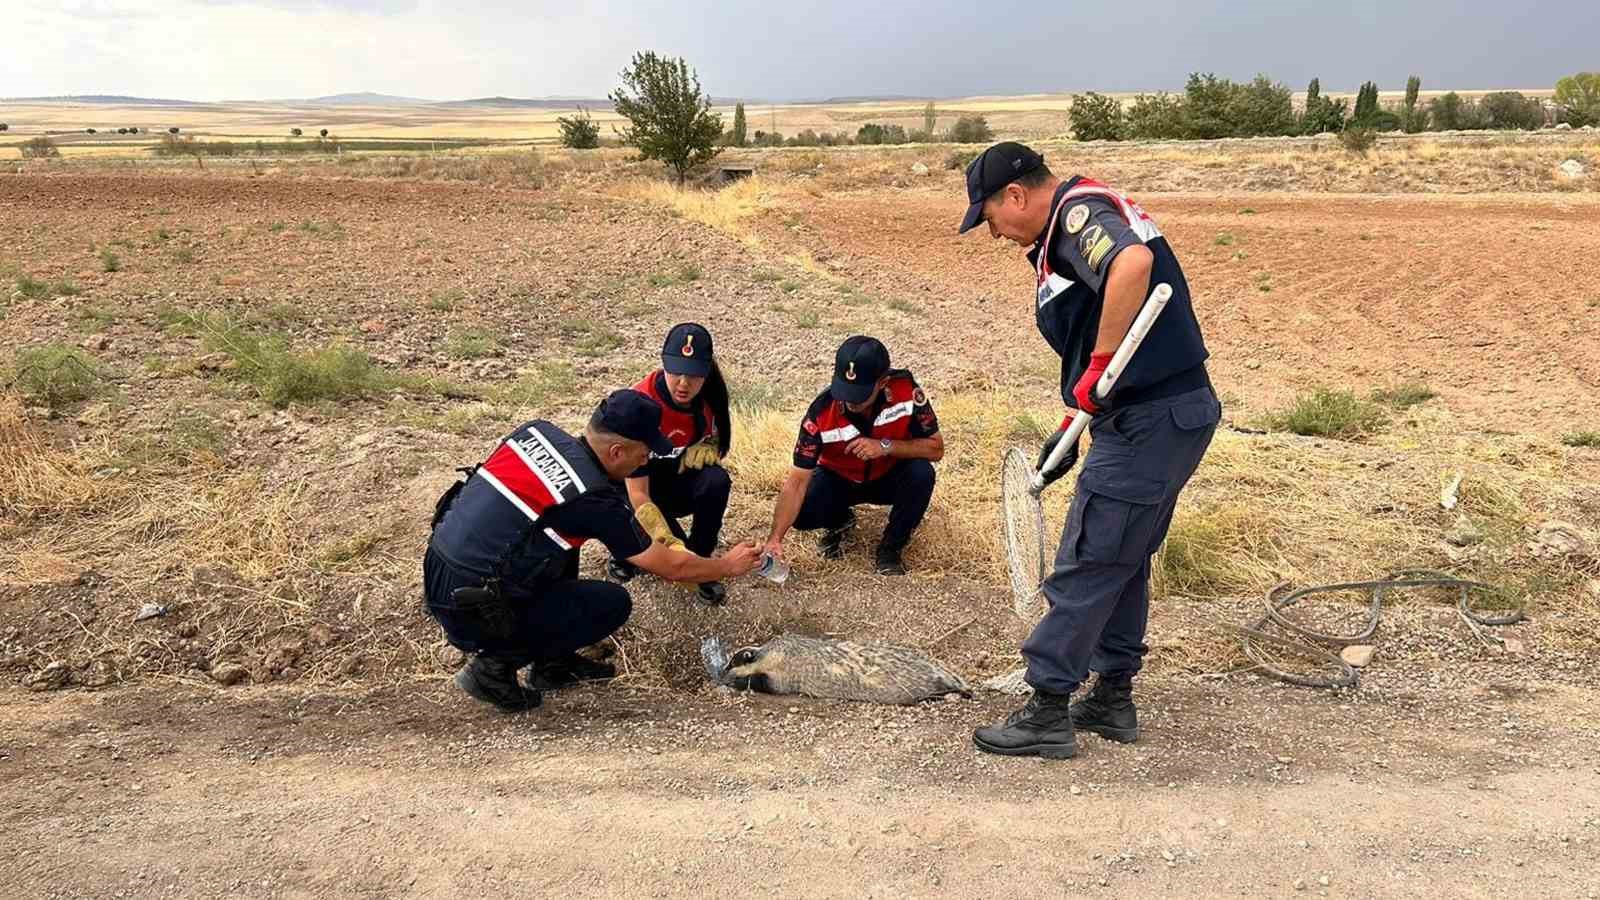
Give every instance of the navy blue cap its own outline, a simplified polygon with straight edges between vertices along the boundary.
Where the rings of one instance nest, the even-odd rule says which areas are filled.
[[[662,408],[655,400],[644,394],[631,389],[621,389],[611,393],[598,404],[591,418],[591,425],[625,438],[645,443],[651,451],[661,456],[670,454],[674,446],[660,431]]]
[[[1000,142],[988,148],[970,163],[966,170],[966,181],[969,207],[959,230],[963,234],[980,224],[984,219],[982,207],[985,200],[1019,178],[1040,168],[1044,163],[1043,157],[1026,146],[1015,142]]]
[[[861,404],[871,398],[878,379],[890,369],[890,358],[886,347],[880,340],[866,336],[851,336],[841,344],[836,353],[833,379],[830,392],[834,398],[849,404]]]
[[[671,374],[704,377],[709,374],[713,360],[713,348],[711,334],[705,327],[696,323],[683,323],[674,326],[669,330],[662,349],[662,364],[665,371]]]

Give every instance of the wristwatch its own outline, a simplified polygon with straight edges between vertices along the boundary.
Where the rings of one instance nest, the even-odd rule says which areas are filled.
[[[889,453],[891,446],[891,440],[886,437],[880,439],[880,445],[882,449],[886,454]]]

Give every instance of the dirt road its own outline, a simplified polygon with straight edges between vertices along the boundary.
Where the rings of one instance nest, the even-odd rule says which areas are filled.
[[[987,758],[970,750],[967,729],[1006,707],[999,697],[901,710],[783,698],[687,697],[603,687],[554,696],[537,712],[508,718],[481,712],[441,685],[426,682],[365,694],[266,689],[224,692],[182,686],[0,697],[1,866],[9,897],[929,896],[933,895],[1272,896],[1489,896],[1593,897],[1600,883],[1600,766],[1592,690],[1496,679],[1477,692],[1332,695],[1294,691],[1239,676],[1225,682],[1160,681],[1146,695],[1146,740],[1132,748],[1085,737],[1079,759],[1055,764]]]

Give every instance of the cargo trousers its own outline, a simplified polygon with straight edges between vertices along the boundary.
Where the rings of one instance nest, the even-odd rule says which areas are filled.
[[[1041,588],[1048,604],[1046,613],[1023,644],[1027,682],[1036,689],[1059,694],[1071,693],[1086,680],[1090,671],[1113,677],[1136,675],[1148,648],[1144,641],[1148,618],[1151,557],[1166,537],[1179,496],[1205,454],[1220,421],[1221,405],[1210,385],[1177,395],[1118,408],[1094,419],[1090,429],[1092,443],[1083,464],[1053,568]]]

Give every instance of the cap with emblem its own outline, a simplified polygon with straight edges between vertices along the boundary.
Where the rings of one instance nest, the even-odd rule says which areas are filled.
[[[988,148],[970,163],[966,170],[966,181],[969,207],[959,230],[963,234],[980,224],[984,217],[982,208],[985,200],[1015,180],[1042,167],[1044,157],[1022,144],[1014,142],[1001,142]]]
[[[591,417],[591,425],[628,439],[645,443],[651,451],[659,455],[666,455],[672,453],[673,445],[660,431],[662,408],[655,400],[644,394],[631,389],[621,389],[611,393],[599,403]]]
[[[713,348],[711,334],[704,326],[696,323],[684,323],[673,326],[668,333],[662,349],[662,364],[665,371],[671,374],[704,377],[709,374],[713,360]]]
[[[852,336],[842,343],[836,353],[833,379],[830,391],[834,398],[850,404],[864,403],[871,397],[877,381],[890,368],[890,355],[884,344],[875,338],[864,336]]]

